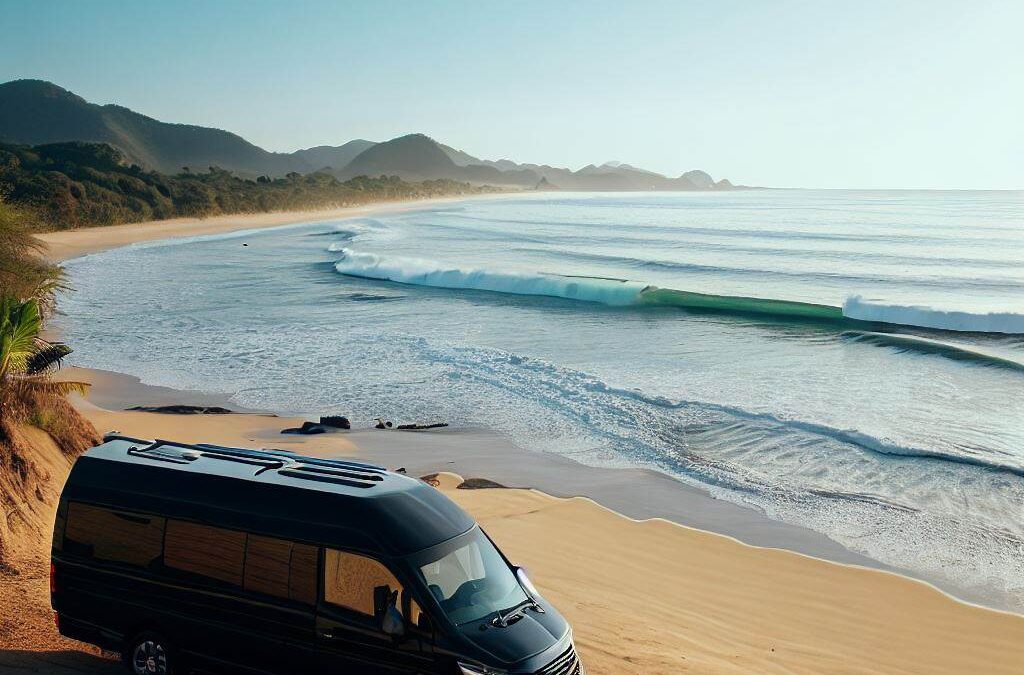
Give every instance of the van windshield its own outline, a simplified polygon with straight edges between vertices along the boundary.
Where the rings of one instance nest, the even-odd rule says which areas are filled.
[[[477,530],[473,539],[465,545],[432,562],[420,567],[420,572],[429,589],[450,619],[458,626],[482,619],[493,613],[514,607],[529,600],[510,568],[492,543],[481,531]]]

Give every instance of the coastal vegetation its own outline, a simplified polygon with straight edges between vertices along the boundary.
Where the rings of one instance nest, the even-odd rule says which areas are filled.
[[[49,433],[60,448],[69,454],[74,454],[93,445],[96,438],[95,432],[68,403],[65,397],[72,393],[85,393],[89,387],[86,383],[54,379],[53,375],[71,349],[63,343],[48,341],[42,338],[43,319],[38,300],[34,298],[20,300],[10,296],[0,297],[0,447],[10,451],[19,445],[19,425],[28,424]],[[19,479],[26,478],[26,466],[14,455],[8,452],[0,456],[14,463],[8,466]]]
[[[323,171],[304,174],[292,172],[282,177],[241,178],[219,167],[183,167],[177,175],[167,175],[127,163],[119,151],[104,143],[68,142],[34,146],[0,144],[0,194],[17,207],[30,213],[36,229],[63,229],[181,217],[204,217],[224,214],[338,207],[393,200],[406,200],[487,192],[494,188],[474,186],[448,179],[408,182],[394,176],[356,176],[344,181]]]
[[[31,233],[42,228],[38,216],[33,210],[7,203],[0,196],[0,296],[17,298],[35,298],[44,314],[53,308],[54,294],[64,286],[63,270],[59,266],[48,261],[42,256],[43,244]]]
[[[13,535],[23,524],[38,523],[51,495],[47,494],[48,470],[37,461],[38,432],[45,432],[62,454],[71,458],[100,441],[96,430],[65,398],[73,392],[84,393],[88,386],[84,383],[58,380],[53,377],[62,359],[72,351],[67,345],[44,339],[42,332],[46,315],[53,307],[55,293],[64,288],[63,270],[41,256],[42,244],[30,234],[38,224],[31,211],[0,201],[0,504],[6,517],[0,520],[0,568],[9,568],[5,548]]]

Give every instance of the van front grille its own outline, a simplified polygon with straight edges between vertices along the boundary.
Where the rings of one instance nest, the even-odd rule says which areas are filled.
[[[583,671],[581,663],[572,645],[570,645],[568,649],[546,666],[538,671],[536,675],[582,675]]]

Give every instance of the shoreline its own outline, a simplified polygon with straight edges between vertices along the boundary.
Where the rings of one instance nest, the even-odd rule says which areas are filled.
[[[583,497],[634,521],[657,519],[726,536],[752,546],[787,550],[823,560],[878,569],[889,569],[874,560],[850,551],[820,533],[770,519],[751,509],[715,498],[699,487],[690,486],[666,474],[647,468],[597,467],[583,464],[569,457],[523,448],[502,434],[486,429],[452,427],[428,430],[379,430],[367,428],[328,432],[325,437],[343,439],[353,445],[353,456],[393,468],[403,467],[416,476],[446,471],[470,478],[485,478],[508,488],[537,490],[558,498]],[[269,416],[279,419],[283,428],[296,419],[273,411],[242,409],[227,396],[146,384],[136,377],[122,373],[73,366],[66,368],[62,378],[93,382],[88,403],[111,412],[125,411],[134,405],[155,406],[179,404],[225,407],[235,414]],[[266,440],[279,445],[293,443],[295,438],[269,436]],[[97,429],[102,434],[110,429]]]
[[[81,380],[93,383],[87,403],[115,415],[133,406],[189,405],[225,407],[234,415],[273,418],[254,440],[269,444],[263,447],[303,445],[303,439],[337,440],[349,446],[348,456],[384,465],[391,469],[402,467],[415,477],[442,472],[492,481],[506,488],[534,490],[561,499],[582,498],[634,522],[659,521],[728,538],[744,545],[767,550],[786,551],[828,563],[883,572],[928,586],[960,603],[1024,617],[1024,613],[1003,598],[971,592],[938,579],[896,568],[851,550],[819,532],[773,519],[755,510],[717,498],[700,486],[690,485],[667,474],[644,467],[605,467],[586,465],[570,457],[525,449],[500,432],[476,428],[448,428],[416,431],[361,429],[331,431],[321,436],[283,436],[276,432],[282,428],[299,425],[304,420],[268,410],[254,410],[241,407],[227,395],[147,384],[130,374],[72,366],[64,369],[61,378]],[[187,420],[197,416],[162,414],[162,418]],[[325,454],[318,443],[312,454]],[[102,434],[112,430],[96,428]]]
[[[416,448],[414,461],[405,460],[403,451],[385,443],[379,433],[351,432],[366,459],[387,464],[405,463],[424,474],[444,469],[486,478],[502,484],[534,488],[557,497],[583,496],[625,516],[639,520],[661,518],[677,524],[727,536],[749,545],[787,550],[836,563],[882,570],[927,583],[959,601],[1022,614],[1022,609],[1002,597],[957,586],[944,579],[894,567],[849,549],[826,535],[801,526],[777,521],[751,508],[716,498],[702,486],[692,485],[657,470],[640,467],[593,467],[556,454],[535,452],[521,447],[499,432],[477,429],[450,429],[432,432],[419,438],[427,448]],[[317,211],[240,214],[203,219],[180,219],[48,233],[45,239],[53,259],[59,261],[142,242],[266,228],[428,208],[436,204],[482,199],[502,199],[506,194],[481,195],[383,203]],[[229,394],[187,391],[147,384],[131,374],[81,369],[98,382],[91,395],[96,406],[122,409],[136,405],[188,404],[225,407],[243,413],[264,412],[239,408]]]
[[[983,660],[989,649],[969,646],[980,641],[1003,651],[998,663],[1009,673],[1024,665],[1024,616],[974,603],[985,599],[952,595],[933,581],[916,577],[857,554],[818,533],[777,521],[652,470],[590,467],[561,456],[523,450],[502,434],[475,429],[451,429],[417,432],[358,430],[312,436],[281,436],[280,430],[296,421],[259,411],[238,411],[244,414],[187,416],[117,411],[134,405],[219,405],[237,411],[228,396],[147,385],[130,375],[68,368],[65,377],[85,377],[96,382],[89,401],[77,403],[101,433],[114,429],[149,438],[162,428],[175,439],[280,447],[310,454],[354,456],[408,469],[411,475],[445,472],[490,479],[516,489],[449,492],[528,565],[538,567],[546,594],[568,610],[593,673],[672,672],[694,667],[711,672],[738,672],[780,668],[800,672],[888,670],[915,672],[958,672],[967,664],[995,666]],[[139,242],[421,208],[458,198],[371,205],[328,211],[222,216],[200,220],[161,221],[45,234],[52,259],[61,260]],[[870,634],[898,624],[923,635],[928,647],[892,654],[886,633]],[[617,597],[606,581],[626,575],[640,598]],[[566,539],[573,541],[574,559],[557,559]],[[719,552],[710,562],[689,565],[707,548]],[[956,630],[963,621],[986,624],[983,631]],[[644,634],[660,635],[654,646],[644,643]],[[714,617],[711,627],[695,627],[705,616]],[[765,646],[781,638],[779,655]],[[712,632],[718,630],[744,636],[733,639]],[[959,657],[938,655],[957,646]],[[668,542],[648,541],[652,531]],[[613,648],[610,635],[625,635]],[[648,544],[658,555],[636,548]],[[741,651],[735,662],[724,655]],[[796,576],[780,572],[793,566]],[[599,567],[607,576],[592,577]]]
[[[300,223],[314,223],[337,219],[345,219],[371,214],[393,213],[424,208],[435,205],[477,199],[493,199],[520,193],[490,193],[478,195],[464,195],[415,200],[381,202],[317,210],[260,212],[229,214],[200,218],[180,218],[105,226],[79,228],[38,233],[34,235],[46,244],[47,249],[44,253],[49,260],[58,263],[90,254],[143,242],[227,233],[236,231],[265,229]]]

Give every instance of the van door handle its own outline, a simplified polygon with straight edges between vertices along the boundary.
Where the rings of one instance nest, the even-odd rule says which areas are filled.
[[[319,637],[326,639],[338,639],[339,636],[335,633],[334,629],[327,629],[329,630],[319,632]]]

